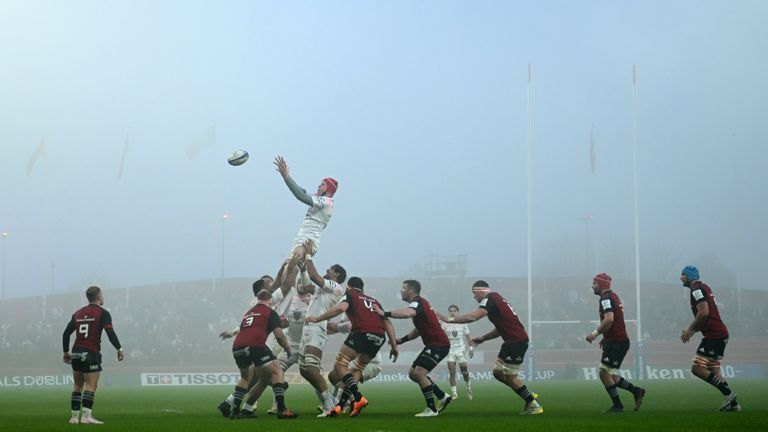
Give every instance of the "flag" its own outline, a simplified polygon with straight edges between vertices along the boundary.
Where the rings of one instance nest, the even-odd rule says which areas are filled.
[[[45,157],[46,141],[45,135],[39,143],[27,164],[27,170],[26,172],[27,176],[31,176],[33,170],[37,162],[41,157]]]
[[[594,136],[594,126],[593,124],[591,128],[590,143],[590,154],[591,170],[592,174],[595,174],[596,170],[596,150]]]
[[[122,155],[119,167],[118,175],[118,179],[121,179],[123,174],[125,160],[129,149],[130,137],[130,130],[126,132],[126,136]]]

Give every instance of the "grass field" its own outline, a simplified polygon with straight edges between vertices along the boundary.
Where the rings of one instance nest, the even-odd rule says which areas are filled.
[[[474,386],[475,398],[470,402],[463,397],[452,403],[440,417],[417,419],[412,416],[423,409],[424,403],[416,384],[364,384],[361,389],[372,404],[356,418],[315,419],[316,399],[308,386],[294,385],[287,393],[287,405],[302,416],[294,420],[278,420],[266,414],[272,400],[270,392],[263,398],[258,409],[258,419],[233,421],[223,418],[216,409],[217,404],[232,390],[227,387],[200,387],[157,389],[129,388],[101,388],[97,393],[94,416],[107,424],[99,426],[69,425],[69,389],[0,390],[0,429],[7,431],[54,431],[88,427],[114,431],[147,431],[151,430],[216,431],[250,430],[271,431],[309,431],[316,432],[345,430],[378,432],[391,431],[522,431],[684,431],[711,431],[764,430],[768,421],[768,381],[731,381],[745,411],[738,413],[720,413],[717,409],[722,398],[716,390],[702,382],[690,379],[685,381],[645,382],[648,393],[641,411],[618,414],[601,413],[611,404],[609,398],[598,382],[535,382],[530,387],[540,394],[545,413],[537,416],[519,416],[522,401],[511,391],[496,383],[478,383]],[[621,392],[625,406],[631,406],[631,394]]]

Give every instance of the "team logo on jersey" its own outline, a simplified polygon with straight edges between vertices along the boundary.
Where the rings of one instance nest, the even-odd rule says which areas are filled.
[[[455,337],[459,336],[458,335],[458,332],[455,330],[452,331],[452,336]]]
[[[301,312],[299,311],[295,311],[293,312],[294,320],[297,321],[299,320],[301,316]]]
[[[427,354],[431,354],[431,350],[430,349],[426,349],[428,350],[425,350],[426,355]]]

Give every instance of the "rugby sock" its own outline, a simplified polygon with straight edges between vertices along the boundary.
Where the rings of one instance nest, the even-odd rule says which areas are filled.
[[[243,405],[243,410],[252,411],[254,411],[254,406],[252,404],[246,403],[244,404]]]
[[[78,411],[79,412],[81,405],[82,398],[82,394],[79,392],[72,392],[71,395],[71,409],[74,413],[74,411]]]
[[[452,394],[457,394],[457,387],[455,386],[451,386],[451,390]]]
[[[626,390],[630,392],[635,393],[637,389],[637,387],[635,386],[630,382],[624,378],[620,376],[617,386],[622,389]]]
[[[623,405],[620,399],[618,392],[617,385],[613,384],[615,385],[605,387],[615,407],[619,407],[623,408]]]
[[[345,390],[344,390],[341,395],[339,399],[338,406],[344,407],[352,396],[352,395],[349,391]]]
[[[725,396],[731,395],[732,391],[729,387],[727,382],[720,379],[716,374],[711,372],[709,376],[706,380],[706,382],[715,387]]]
[[[350,372],[343,377],[343,381],[347,391],[351,393],[354,397],[354,401],[360,401],[362,396],[358,389],[358,384],[354,377]]]
[[[283,383],[276,383],[272,385],[276,403],[277,403],[278,412],[282,412],[286,410],[285,399],[285,389]]]
[[[88,412],[92,409],[94,402],[95,395],[94,392],[88,391],[84,391],[82,397],[82,405]]]
[[[232,407],[235,412],[239,412],[240,410],[240,406],[244,397],[244,396],[248,389],[237,386],[236,386],[233,394],[234,396],[234,400],[232,406]]]
[[[526,403],[530,403],[534,401],[534,398],[532,394],[528,389],[527,386],[524,385],[514,390],[521,398],[525,400]]]
[[[433,393],[436,398],[437,396],[437,399],[442,400],[445,396],[445,392],[440,389],[434,382],[430,377],[427,377],[431,384]]]
[[[324,410],[327,411],[333,408],[335,405],[332,394],[331,394],[330,390],[326,390],[322,392],[321,391],[320,395],[323,405]]]
[[[435,406],[433,389],[433,385],[429,385],[429,386],[422,388],[421,389],[427,405],[432,411],[437,411]]]
[[[234,394],[231,394],[227,397],[226,402],[231,406],[235,405],[234,404]]]

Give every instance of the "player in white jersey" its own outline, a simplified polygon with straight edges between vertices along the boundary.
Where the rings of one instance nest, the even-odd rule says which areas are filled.
[[[322,350],[326,344],[327,336],[327,321],[308,323],[304,325],[300,349],[299,365],[301,375],[313,386],[323,407],[324,413],[329,411],[335,406],[335,402],[321,371]],[[313,297],[308,307],[307,316],[319,316],[338,304],[341,298],[346,293],[346,287],[342,285],[346,278],[346,271],[341,265],[335,264],[328,268],[324,277],[319,275],[310,257],[308,255],[302,276],[303,280],[309,279],[316,285],[308,289],[313,293]],[[308,241],[305,245],[308,251],[312,244]]]
[[[283,278],[277,282],[282,286],[293,285],[298,271],[297,265],[304,259],[306,254],[315,255],[319,247],[320,235],[330,221],[334,210],[334,204],[333,197],[338,188],[338,183],[335,179],[328,177],[323,179],[317,189],[315,195],[310,195],[294,181],[290,174],[288,165],[282,156],[277,156],[274,163],[289,189],[297,199],[309,207],[293,245],[291,252],[281,268],[283,272]],[[311,247],[307,248],[304,243],[311,240]]]
[[[449,378],[453,401],[458,398],[456,378],[456,364],[458,363],[467,388],[467,398],[472,401],[473,397],[467,365],[468,361],[473,355],[473,348],[469,329],[467,324],[462,324],[447,322],[442,322],[442,327],[449,339],[450,343],[450,350],[446,359],[449,371]],[[450,318],[458,315],[460,309],[455,305],[450,305],[448,310]]]

